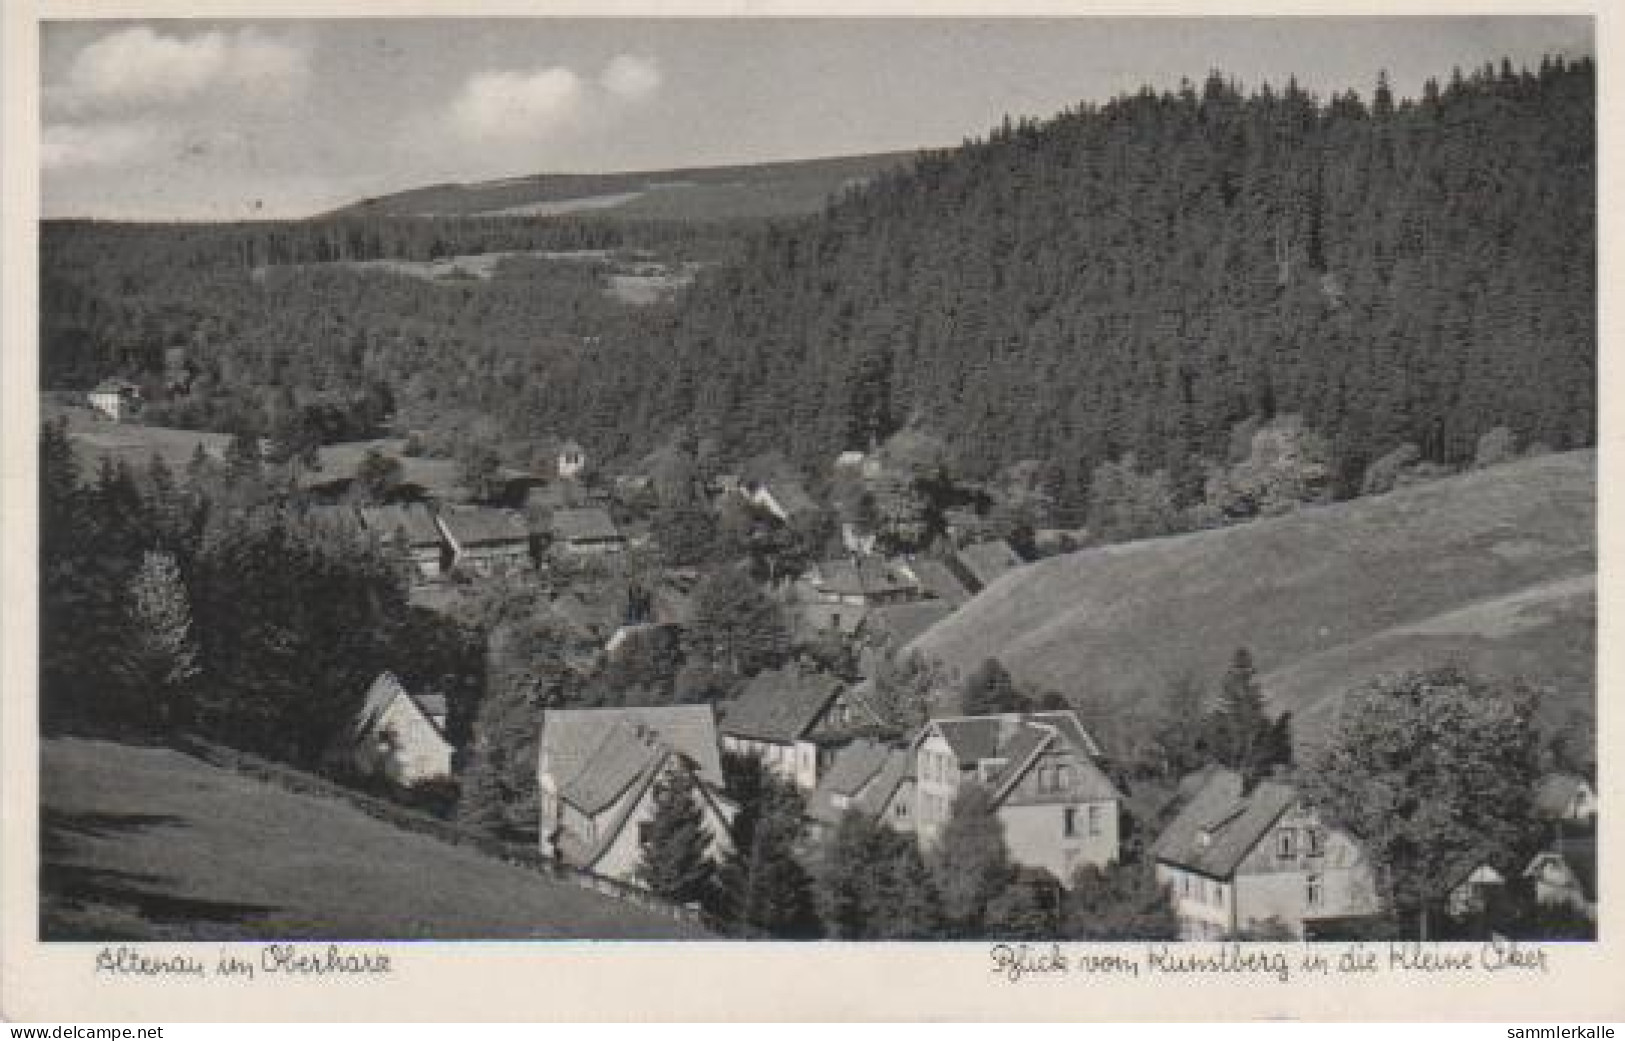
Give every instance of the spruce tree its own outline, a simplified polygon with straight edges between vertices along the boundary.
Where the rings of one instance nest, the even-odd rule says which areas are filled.
[[[711,855],[712,838],[697,800],[693,776],[685,767],[665,771],[654,787],[654,812],[640,839],[641,858],[637,872],[640,879],[656,895],[681,904],[709,904],[715,896],[716,864]]]
[[[1238,648],[1223,681],[1219,703],[1210,717],[1211,749],[1223,764],[1240,772],[1249,779],[1256,779],[1274,760],[1275,728],[1265,709],[1262,691],[1257,681],[1252,656],[1246,648]]]
[[[796,855],[806,803],[794,785],[771,772],[758,757],[728,755],[723,761],[728,790],[739,808],[729,828],[732,845],[719,870],[718,905],[725,919],[735,925],[784,937],[810,937],[818,934],[818,923],[812,897],[811,880]]]

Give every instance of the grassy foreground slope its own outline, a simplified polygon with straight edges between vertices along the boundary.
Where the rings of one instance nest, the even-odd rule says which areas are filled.
[[[1111,546],[1049,559],[1007,575],[920,638],[914,646],[966,672],[985,657],[998,657],[1022,682],[1065,693],[1082,707],[1108,713],[1160,692],[1176,677],[1191,675],[1215,688],[1235,647],[1250,647],[1274,707],[1294,710],[1299,739],[1313,739],[1343,692],[1378,673],[1448,658],[1559,688],[1553,712],[1592,704],[1595,680],[1595,452],[1585,451],[1534,458],[1392,493],[1225,529]]]
[[[76,739],[51,739],[41,745],[41,933],[46,940],[100,940],[695,938],[702,930],[468,850],[400,830],[337,801],[300,795],[215,767],[175,751]]]

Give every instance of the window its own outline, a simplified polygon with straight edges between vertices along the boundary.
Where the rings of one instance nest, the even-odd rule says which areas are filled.
[[[1311,857],[1317,857],[1324,855],[1324,832],[1318,828],[1309,828],[1304,831],[1305,845],[1305,855]]]
[[[1072,785],[1072,768],[1068,765],[1060,765],[1055,772],[1055,784],[1058,789],[1063,790],[1069,790]]]
[[[1091,804],[1088,808],[1088,827],[1090,836],[1097,836],[1101,834],[1103,819],[1102,806]]]
[[[1306,876],[1306,904],[1313,909],[1322,905],[1324,895],[1323,890],[1322,877],[1316,873]]]
[[[1284,859],[1293,857],[1296,853],[1296,830],[1291,828],[1281,828],[1277,835],[1277,857]]]
[[[1078,835],[1077,820],[1077,807],[1066,807],[1063,811],[1063,832],[1065,837],[1074,837]]]
[[[1038,773],[1038,782],[1040,791],[1049,791],[1054,789],[1055,785],[1055,770],[1051,767],[1041,767]]]

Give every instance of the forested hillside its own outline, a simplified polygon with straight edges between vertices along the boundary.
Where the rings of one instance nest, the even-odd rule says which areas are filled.
[[[1381,82],[1368,105],[1350,93],[1320,104],[1293,86],[1244,95],[1222,79],[1075,108],[1048,122],[1007,124],[984,141],[932,157],[837,204],[825,218],[754,235],[738,264],[714,271],[686,299],[661,350],[598,372],[649,413],[645,433],[687,419],[737,449],[777,442],[802,459],[824,458],[915,417],[948,440],[962,472],[980,476],[1023,457],[1052,463],[1065,500],[1076,505],[1095,465],[1133,452],[1144,469],[1167,469],[1183,501],[1199,492],[1203,458],[1220,458],[1229,429],[1243,417],[1298,412],[1330,442],[1341,491],[1352,494],[1367,463],[1402,442],[1416,442],[1426,459],[1457,464],[1471,457],[1475,438],[1496,424],[1558,449],[1593,443],[1595,402],[1595,219],[1593,66],[1546,61],[1536,73],[1488,67],[1398,106]]]
[[[1198,501],[1209,461],[1222,461],[1237,424],[1290,413],[1327,441],[1337,495],[1355,494],[1368,464],[1408,441],[1431,463],[1462,464],[1483,432],[1504,425],[1521,443],[1565,450],[1595,441],[1595,176],[1593,63],[1552,60],[1535,70],[1486,67],[1398,103],[1381,82],[1372,97],[1313,98],[1290,84],[1246,94],[1222,78],[1075,107],[1046,122],[1022,120],[844,193],[820,216],[762,223],[643,222],[605,216],[405,218],[357,215],[284,225],[186,226],[47,225],[42,247],[42,367],[48,386],[83,388],[116,370],[145,367],[165,345],[187,344],[202,374],[191,399],[159,412],[163,422],[217,429],[272,425],[302,401],[301,389],[345,392],[447,455],[478,439],[522,466],[537,442],[574,436],[599,460],[636,459],[684,426],[736,460],[775,448],[810,466],[911,423],[945,440],[957,475],[979,479],[1031,459],[1068,523],[1083,523],[1090,479],[1101,464],[1130,458],[1140,472],[1165,471],[1177,506]],[[490,279],[438,282],[343,263],[389,256],[417,260],[475,252],[654,250],[660,261],[707,260],[694,286],[671,301],[639,307],[605,296],[606,268],[542,255],[502,263]]]

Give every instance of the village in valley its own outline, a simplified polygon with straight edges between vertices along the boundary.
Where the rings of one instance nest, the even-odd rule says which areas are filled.
[[[544,640],[556,672],[545,689],[533,662],[519,662],[522,713],[504,739],[452,705],[469,677],[404,680],[389,668],[376,675],[322,753],[320,770],[360,790],[534,847],[552,871],[644,906],[666,906],[742,936],[1294,939],[1414,935],[1414,923],[1393,920],[1378,862],[1356,834],[1321,814],[1297,784],[1289,722],[1268,714],[1246,648],[1236,649],[1215,708],[1182,723],[1212,738],[1158,737],[1186,749],[1177,767],[1113,753],[1065,691],[1021,689],[995,658],[964,675],[925,660],[916,639],[1029,562],[1092,544],[1088,530],[1031,527],[1032,504],[1002,488],[953,480],[930,436],[908,429],[867,451],[845,450],[819,478],[820,499],[785,459],[767,456],[733,473],[706,468],[691,441],[667,447],[634,473],[605,473],[576,440],[561,441],[551,473],[504,473],[485,484],[504,504],[473,501],[479,477],[465,464],[447,500],[404,484],[402,460],[370,447],[351,476],[328,472],[327,501],[291,506],[290,523],[391,561],[412,605],[468,625],[500,618],[488,642]],[[1526,793],[1526,823],[1502,849],[1489,846],[1427,868],[1440,883],[1423,903],[1445,936],[1466,937],[1493,926],[1582,936],[1596,919],[1596,790],[1590,779],[1560,768],[1540,774]],[[227,461],[263,480],[276,469],[274,444],[130,426],[138,442],[191,436],[193,480]],[[108,382],[90,393],[72,447],[89,452],[140,413],[140,387]],[[496,743],[507,738],[527,758],[496,765]],[[959,915],[939,918],[923,909],[942,900]],[[102,480],[131,479],[104,464]],[[1419,682],[1466,682],[1448,673]]]
[[[44,939],[581,939],[1221,941],[1595,939],[1597,917],[1595,212],[1592,59],[1536,55],[1396,91],[1383,73],[1369,99],[1207,77],[1004,124],[956,149],[733,168],[435,185],[301,220],[176,224],[47,219],[41,229],[40,551],[41,934]]]

